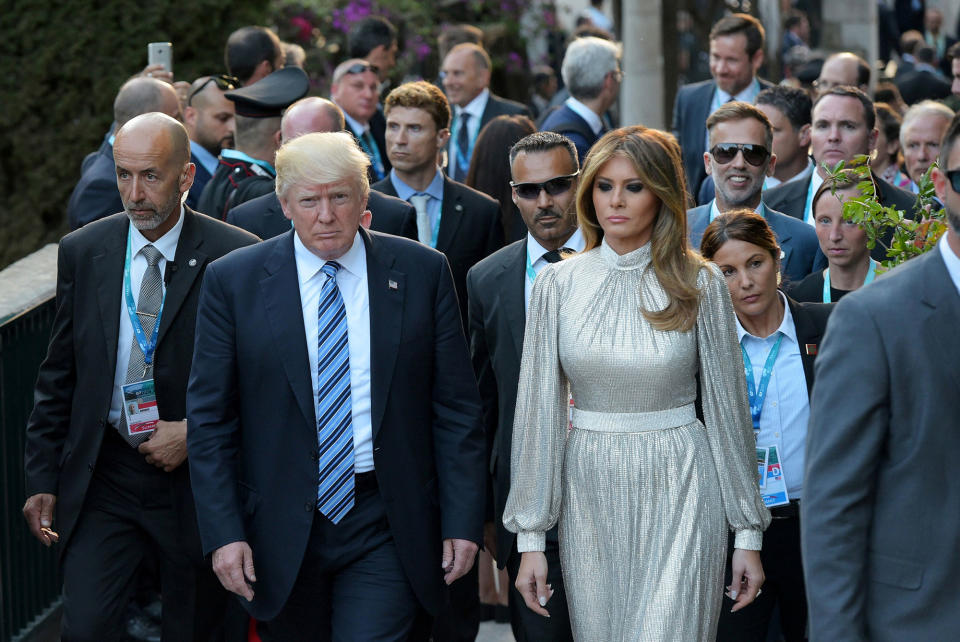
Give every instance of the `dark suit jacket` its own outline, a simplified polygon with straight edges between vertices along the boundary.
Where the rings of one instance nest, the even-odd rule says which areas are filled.
[[[227,215],[227,222],[250,232],[265,240],[288,232],[291,228],[291,221],[284,215],[276,193],[272,192],[259,197],[231,209]],[[405,237],[417,241],[416,213],[414,208],[406,201],[371,190],[368,205],[372,215],[370,230]]]
[[[480,390],[488,449],[490,470],[493,475],[493,518],[497,532],[497,564],[503,568],[513,547],[515,536],[503,526],[502,516],[510,486],[510,453],[526,316],[525,291],[527,240],[522,239],[503,248],[476,264],[467,275],[470,344],[474,368]]]
[[[895,81],[905,103],[911,105],[926,99],[937,100],[951,96],[951,83],[936,73],[927,69],[919,69],[915,68],[898,76]]]
[[[705,124],[710,111],[716,89],[715,81],[711,79],[680,87],[675,100],[671,130],[681,147],[683,164],[685,172],[688,193],[697,196],[700,186],[706,175],[703,160],[706,132]],[[758,79],[762,89],[772,86],[767,80]]]
[[[291,232],[226,257],[208,268],[199,306],[195,355],[190,379],[188,408],[190,464],[204,554],[235,541],[247,541],[253,550],[257,579],[255,599],[243,605],[258,621],[274,618],[288,598],[304,556],[317,503],[318,451],[315,409]],[[443,537],[481,541],[484,498],[484,450],[479,397],[458,315],[450,271],[442,255],[411,240],[360,230],[366,250],[369,290],[371,407],[375,471],[401,564],[420,603],[435,614],[445,593],[440,563]]]
[[[808,396],[812,394],[815,374],[815,358],[827,326],[829,316],[835,304],[811,303],[797,302],[787,295],[787,301],[794,321],[807,388]],[[813,346],[812,350],[807,350],[807,346]]]
[[[811,177],[804,180],[798,180],[789,182],[770,189],[763,192],[762,198],[767,207],[798,219],[803,220],[807,194],[810,186]],[[917,203],[917,196],[905,190],[893,186],[874,175],[874,180],[878,188],[880,203],[884,205],[894,205],[899,209],[905,211],[908,217],[914,218],[914,209]],[[876,260],[881,261],[886,259],[886,252],[879,242],[870,255]],[[889,237],[884,241],[889,246]]]
[[[88,155],[82,164],[84,170],[69,199],[67,206],[67,216],[71,230],[75,230],[92,221],[123,211],[123,205],[117,185],[112,145],[105,141],[94,155]]]
[[[441,217],[436,249],[445,254],[450,264],[459,301],[463,326],[467,327],[467,301],[466,278],[468,270],[479,261],[503,246],[504,236],[498,203],[490,197],[445,176],[441,209]],[[389,177],[373,185],[373,189],[391,196],[398,196]]]
[[[502,98],[496,95],[491,92],[481,118],[480,130],[488,123],[495,118],[502,115],[521,115],[530,117],[529,109],[524,105],[518,102]]]
[[[957,553],[957,534],[960,530],[960,478],[955,474],[956,453],[960,452],[960,402],[959,335],[960,298],[937,247],[846,296],[836,306],[819,352],[807,440],[804,495],[801,505],[801,537],[810,616],[810,640],[955,640],[960,623],[960,557]]]
[[[58,258],[57,309],[46,360],[42,364],[36,385],[34,409],[28,421],[25,454],[26,494],[51,493],[57,496],[55,529],[61,534],[60,553],[67,548],[95,467],[104,431],[115,429],[106,424],[112,396],[116,365],[123,272],[129,220],[124,214],[118,214],[87,225],[61,239]],[[183,225],[174,263],[168,263],[165,278],[167,286],[156,351],[154,376],[160,419],[176,422],[186,417],[186,385],[190,369],[200,285],[207,263],[241,246],[257,242],[255,236],[185,208]],[[182,499],[187,507],[183,514],[196,533],[186,464],[170,473],[183,490]]]
[[[191,162],[195,165],[196,169],[193,183],[189,191],[185,203],[190,208],[196,210],[196,206],[199,201],[200,197],[205,186],[212,176],[200,162],[195,155],[191,153]]]
[[[583,166],[588,151],[604,132],[593,134],[590,124],[565,104],[548,114],[540,127],[540,131],[550,131],[562,134],[574,142],[577,149],[580,166]]]
[[[803,222],[784,215],[761,203],[763,215],[776,236],[782,250],[781,265],[781,273],[784,278],[792,282],[798,282],[817,269],[818,263],[826,264],[826,260],[819,248],[819,244],[814,228]],[[710,221],[711,203],[688,210],[687,219],[690,246],[699,250],[704,232]]]

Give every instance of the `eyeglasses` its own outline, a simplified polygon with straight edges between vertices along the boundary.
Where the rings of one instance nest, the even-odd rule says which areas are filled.
[[[217,75],[208,77],[197,89],[190,92],[187,99],[187,106],[191,106],[193,98],[198,94],[204,90],[206,86],[212,82],[216,83],[216,86],[222,91],[237,89],[240,85],[239,79],[233,76],[222,74]]]
[[[762,165],[770,156],[770,152],[763,145],[731,143],[719,143],[710,150],[710,153],[716,162],[720,164],[726,164],[731,162],[736,158],[738,151],[742,151],[744,160],[751,165],[756,166]]]
[[[510,184],[514,189],[519,197],[526,200],[533,200],[539,198],[541,190],[545,191],[549,196],[556,196],[569,190],[573,184],[575,178],[579,175],[579,171],[569,175],[555,177],[546,181],[539,183],[516,183],[511,180]]]
[[[363,62],[357,62],[346,69],[342,75],[360,74],[369,71],[375,74],[379,74],[379,68],[375,65],[365,61]]]
[[[945,174],[949,180],[952,188],[954,192],[960,193],[960,168],[959,168],[945,172]]]

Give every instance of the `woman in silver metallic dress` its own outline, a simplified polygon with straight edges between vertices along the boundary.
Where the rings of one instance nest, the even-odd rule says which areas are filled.
[[[506,528],[515,532],[522,557],[517,586],[531,610],[548,615],[544,533],[558,521],[561,560],[574,637],[586,641],[651,640],[706,641],[714,638],[721,601],[728,532],[735,531],[734,582],[728,589],[739,609],[753,601],[764,578],[758,552],[770,516],[759,495],[752,430],[742,363],[728,289],[718,270],[687,248],[683,173],[677,141],[663,132],[638,126],[611,131],[595,144],[587,158],[577,196],[578,220],[587,243],[585,252],[544,269],[534,284],[527,321],[513,437],[511,489],[503,517]],[[699,371],[705,424],[697,420],[694,407]],[[567,431],[568,390],[574,402],[571,432]]]

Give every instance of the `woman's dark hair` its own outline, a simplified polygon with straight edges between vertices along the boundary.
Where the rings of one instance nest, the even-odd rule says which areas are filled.
[[[701,242],[700,251],[704,258],[712,261],[714,256],[728,240],[737,240],[753,244],[767,251],[771,256],[775,263],[780,260],[780,248],[772,230],[764,218],[752,210],[745,208],[739,208],[727,212],[714,219],[705,230]]]
[[[895,164],[898,162],[899,148],[899,139],[902,117],[888,104],[884,102],[877,102],[875,107],[878,118],[879,126],[888,142],[892,141],[898,143],[898,151],[891,155],[887,160],[889,164]],[[878,150],[878,154],[886,154],[885,150]]]
[[[512,115],[495,117],[480,131],[475,143],[465,184],[492,197],[500,204],[501,220],[507,242],[521,238],[525,228],[518,209],[513,202],[512,197],[510,165],[507,161],[511,147],[521,139],[537,130],[533,123],[527,116]]]

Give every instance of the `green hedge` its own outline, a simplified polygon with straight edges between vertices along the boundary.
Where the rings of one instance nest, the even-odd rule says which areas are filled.
[[[0,14],[0,196],[0,268],[67,233],[66,203],[79,175],[80,163],[86,154],[97,149],[112,121],[112,103],[120,84],[146,66],[146,46],[149,41],[171,41],[174,45],[174,69],[177,80],[190,80],[204,74],[222,71],[224,43],[231,30],[247,24],[266,24],[270,6],[264,0],[154,0],[149,3],[82,0],[14,0]]]

